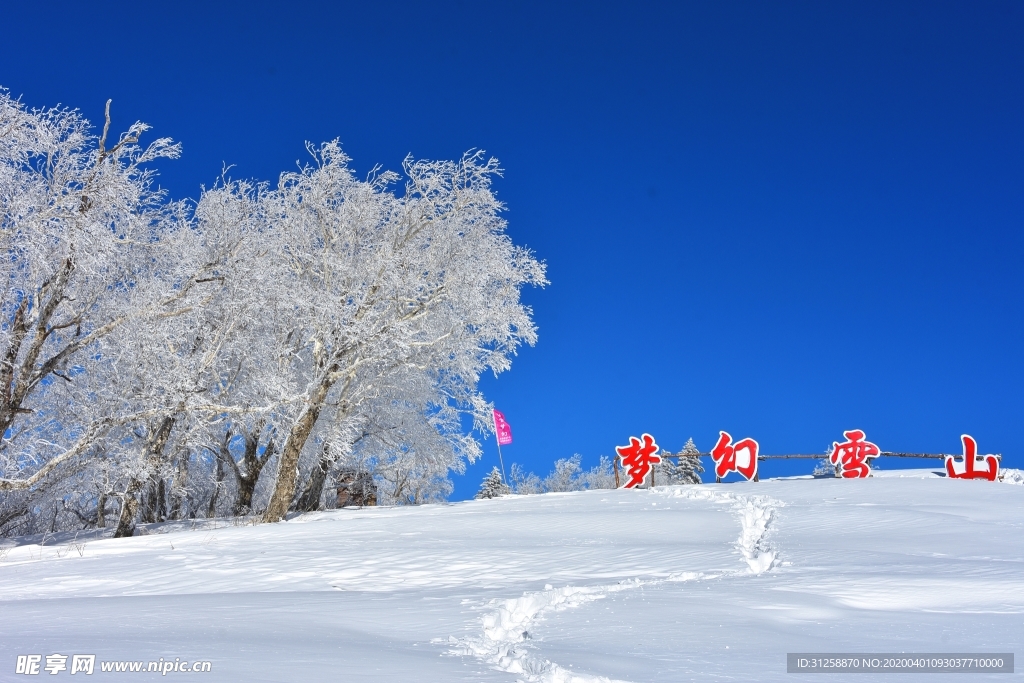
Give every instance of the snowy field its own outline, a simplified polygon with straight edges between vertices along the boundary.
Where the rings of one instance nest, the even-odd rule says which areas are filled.
[[[173,530],[126,539],[61,539],[0,549],[0,681],[56,677],[15,675],[18,654],[96,654],[96,672],[85,680],[154,680],[158,673],[102,673],[101,661],[210,661],[210,673],[166,675],[212,681],[580,681],[740,681],[907,680],[907,675],[786,674],[786,652],[1024,652],[1024,485],[943,479],[923,471],[887,472],[868,480],[798,479],[682,487],[537,495],[421,507],[352,509],[310,514],[280,524]],[[1021,680],[1024,674],[930,674],[926,681]]]

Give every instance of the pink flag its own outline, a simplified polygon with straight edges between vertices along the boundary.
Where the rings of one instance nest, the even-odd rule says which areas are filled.
[[[494,422],[498,444],[501,445],[507,445],[512,443],[512,434],[510,426],[501,412],[495,409],[493,412]]]

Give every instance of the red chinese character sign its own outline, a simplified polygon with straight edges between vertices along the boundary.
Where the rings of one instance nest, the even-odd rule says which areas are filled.
[[[957,462],[957,456],[950,455],[945,458],[946,475],[951,478],[972,479],[986,479],[990,481],[995,481],[998,474],[998,459],[993,455],[977,456],[977,442],[970,436],[965,434],[961,436],[963,447],[962,462]]]
[[[656,454],[659,448],[651,435],[644,433],[641,438],[631,437],[629,446],[616,446],[616,451],[620,457],[623,467],[627,470],[628,479],[622,487],[627,488],[635,488],[643,483],[652,470],[654,464],[662,462],[662,458]]]
[[[838,476],[845,478],[865,478],[869,476],[871,471],[868,459],[877,457],[881,454],[878,446],[865,440],[865,433],[861,430],[856,430],[843,431],[847,441],[842,443],[833,443],[833,450],[830,456],[830,462],[836,467]]]
[[[733,444],[731,435],[724,431],[720,431],[720,437],[711,454],[716,465],[715,469],[717,478],[723,478],[728,472],[737,472],[749,481],[757,477],[759,443],[751,438],[745,438]]]

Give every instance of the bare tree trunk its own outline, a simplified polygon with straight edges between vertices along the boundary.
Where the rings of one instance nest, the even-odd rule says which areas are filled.
[[[186,449],[181,449],[178,460],[174,478],[170,492],[171,502],[169,518],[176,520],[181,518],[182,506],[184,498],[184,491],[188,476],[189,456],[189,451]]]
[[[219,457],[229,466],[237,485],[237,494],[233,510],[235,516],[246,514],[252,512],[252,500],[255,488],[262,470],[273,454],[275,449],[273,438],[268,439],[263,455],[259,456],[259,443],[265,423],[261,420],[251,432],[242,425],[239,430],[244,442],[244,449],[241,468],[235,461],[228,448],[233,432],[229,429],[225,434],[225,438],[220,448]]]
[[[114,537],[116,538],[132,536],[135,530],[135,521],[139,505],[138,494],[143,491],[146,482],[136,479],[132,479],[124,495],[119,522]],[[169,439],[175,420],[173,416],[166,416],[151,439],[147,449],[148,460],[153,468],[158,464],[159,457]],[[150,505],[150,512],[154,511],[155,505]]]
[[[223,463],[220,457],[216,457],[216,477],[214,489],[210,499],[207,511],[207,518],[213,518],[216,513],[216,506],[218,497],[224,477],[224,470]]]
[[[142,519],[147,522],[154,523],[163,522],[167,520],[167,498],[166,483],[164,477],[151,477],[147,484],[144,499],[146,503],[142,511]]]
[[[263,462],[258,469],[250,470],[247,466],[247,471],[241,476],[237,477],[238,489],[238,493],[234,507],[233,512],[236,516],[248,514],[252,511],[252,500],[255,488]]]
[[[0,433],[8,431],[18,414],[29,412],[22,407],[30,394],[75,348],[75,341],[41,363],[37,363],[45,343],[52,333],[51,321],[60,303],[65,300],[65,294],[74,266],[74,260],[68,256],[57,271],[41,285],[35,297],[25,297],[10,321],[10,339],[8,347],[4,350],[2,367],[0,374]],[[29,313],[30,301],[35,307],[35,317]]]
[[[156,488],[157,505],[156,512],[157,522],[163,522],[167,520],[167,502],[166,481],[162,477],[158,480]]]
[[[105,508],[107,500],[107,494],[105,490],[101,490],[98,497],[97,505],[96,526],[99,528],[105,528],[106,521],[105,518]]]
[[[144,523],[152,523],[158,521],[156,512],[157,504],[157,499],[155,483],[153,481],[149,481],[146,486],[142,498],[142,504],[139,518]]]
[[[133,535],[135,530],[135,519],[138,508],[138,503],[137,494],[141,485],[139,481],[133,479],[123,496],[122,501],[122,505],[118,523],[113,538],[129,537]]]
[[[28,514],[29,508],[27,505],[23,504],[0,514],[0,529],[1,529],[10,522],[20,517]]]
[[[312,469],[306,485],[295,506],[295,510],[306,512],[320,509],[320,502],[327,475],[333,463],[330,454],[329,445],[324,443],[320,456]]]
[[[315,425],[327,396],[334,383],[330,378],[332,369],[324,373],[319,384],[290,430],[283,446],[278,468],[278,475],[273,494],[263,518],[264,522],[277,522],[284,518],[290,507],[296,491],[299,457],[304,446]]]

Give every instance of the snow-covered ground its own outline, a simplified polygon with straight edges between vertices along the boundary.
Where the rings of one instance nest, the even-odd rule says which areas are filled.
[[[786,652],[1024,652],[1024,486],[933,477],[926,472],[887,471],[869,480],[801,479],[634,490],[551,494],[413,508],[377,508],[310,514],[280,524],[183,530],[130,538],[20,545],[0,552],[0,681],[34,679],[14,673],[18,654],[96,654],[96,673],[87,680],[152,680],[158,673],[100,673],[101,661],[208,660],[213,670],[203,674],[167,673],[213,681],[635,681],[730,681],[835,680],[837,676],[786,674]],[[1019,674],[933,674],[927,680],[1020,680]],[[860,680],[905,680],[905,674],[856,676]]]

